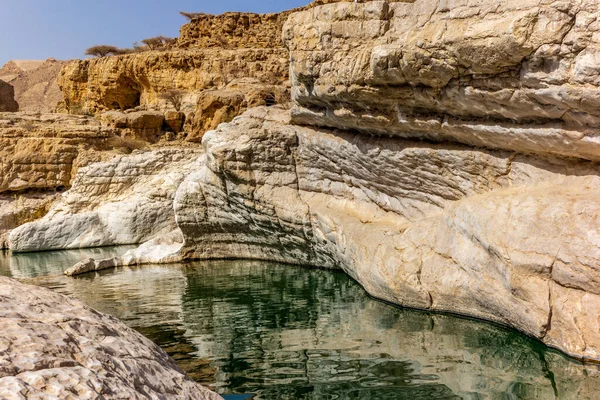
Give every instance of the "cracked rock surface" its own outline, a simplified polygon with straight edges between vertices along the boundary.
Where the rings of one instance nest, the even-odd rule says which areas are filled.
[[[194,382],[183,373],[171,358],[156,345],[114,318],[91,309],[80,302],[39,287],[24,285],[8,278],[0,277],[0,363],[0,398],[10,400],[15,399],[46,399],[50,398],[71,399],[178,399],[217,400],[221,397]]]
[[[576,357],[600,359],[600,331],[597,317],[600,305],[598,260],[600,256],[600,167],[585,161],[535,157],[504,151],[475,149],[460,145],[438,145],[397,139],[371,138],[361,135],[289,125],[288,112],[257,108],[205,135],[203,142],[206,154],[205,166],[186,177],[175,197],[176,220],[184,236],[183,258],[257,258],[343,269],[374,296],[404,306],[451,312],[491,320],[514,327]]]

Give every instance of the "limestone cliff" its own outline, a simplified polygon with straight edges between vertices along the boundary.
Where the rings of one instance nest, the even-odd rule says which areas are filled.
[[[356,129],[367,133],[442,141],[456,141],[471,145],[522,151],[560,154],[598,160],[599,110],[597,59],[600,42],[600,25],[597,1],[518,1],[473,3],[469,2],[419,1],[413,4],[376,2],[359,5],[332,4],[309,12],[294,13],[286,24],[284,36],[291,55],[294,98],[300,106],[294,113],[294,122]]]
[[[598,116],[595,53],[600,40],[597,2],[589,1],[547,2],[543,0],[455,2],[417,0],[413,3],[369,2],[328,4],[291,14],[284,28],[285,42],[290,51],[292,92],[296,105],[290,112],[278,107],[256,108],[203,136],[204,155],[190,154],[186,162],[194,163],[176,189],[171,207],[177,227],[162,243],[159,236],[122,258],[122,264],[204,258],[257,258],[345,270],[374,296],[404,306],[469,315],[512,326],[577,358],[600,360],[600,270],[597,261],[600,257],[600,153],[597,143]],[[82,218],[81,211],[60,206],[62,210],[14,230],[10,237],[12,249],[59,248],[69,241],[47,234]],[[81,174],[72,193],[94,187],[96,180]],[[108,172],[122,161],[114,160],[100,167]],[[68,204],[73,195],[65,194],[60,204]],[[144,153],[149,160],[157,153]]]
[[[239,49],[233,50],[219,49],[157,51],[93,59],[73,61],[63,68],[58,79],[59,84],[64,94],[66,107],[70,110],[81,109],[92,112],[114,109],[126,110],[141,105],[154,105],[166,109],[166,101],[160,98],[160,94],[170,89],[180,89],[187,93],[184,103],[193,109],[199,91],[224,85],[237,78],[247,77],[256,78],[269,83],[280,83],[286,79],[288,66],[287,53],[282,47],[277,49]]]

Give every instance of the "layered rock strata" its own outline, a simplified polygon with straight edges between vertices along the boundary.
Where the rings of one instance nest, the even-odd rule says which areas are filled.
[[[44,193],[46,192],[34,193],[0,195],[0,250],[8,248],[8,236],[11,230],[21,225],[41,218],[47,213],[52,203],[59,195],[55,193]]]
[[[118,156],[108,161],[94,164],[80,169],[71,189],[63,194],[60,200],[55,203],[43,219],[22,225],[10,232],[9,241],[11,250],[20,252],[46,250],[65,248],[66,249],[140,243],[173,231],[176,227],[175,218],[172,207],[174,195],[182,180],[194,169],[199,152],[193,149],[167,148],[154,151],[140,152],[127,156]]]
[[[81,109],[92,112],[116,109],[125,110],[141,105],[150,105],[167,108],[167,102],[161,98],[161,94],[171,89],[178,89],[184,92],[183,104],[193,109],[199,91],[224,85],[237,78],[245,77],[256,78],[268,83],[281,83],[286,80],[288,72],[288,55],[283,47],[271,49],[202,49],[191,50],[157,51],[110,57],[74,61],[66,65],[61,71],[58,82],[65,96],[65,104],[68,110]]]
[[[595,265],[600,255],[600,243],[597,239],[600,192],[600,166],[585,161],[550,159],[494,150],[485,151],[457,145],[436,145],[396,139],[371,138],[344,132],[331,132],[291,126],[283,115],[258,109],[205,135],[206,165],[185,180],[177,192],[174,206],[179,226],[185,238],[183,258],[255,258],[344,269],[375,297],[406,306],[475,316],[513,326],[575,356],[600,360],[600,339],[596,316],[600,306],[599,273]]]
[[[117,399],[175,398],[180,399],[217,400],[221,397],[189,379],[168,355],[152,342],[114,318],[100,313],[75,300],[38,287],[25,285],[0,276],[0,329],[2,333],[0,344],[3,354],[0,364],[0,397],[7,399],[40,398]]]
[[[92,161],[100,160],[99,156],[87,150],[107,150],[121,147],[115,141],[118,131],[104,127],[92,117],[54,114],[8,113],[0,113],[0,192],[21,192],[27,190],[55,190],[68,187],[78,167]]]
[[[294,121],[298,123],[352,129],[379,135],[465,143],[471,145],[519,151],[547,153],[598,160],[600,152],[598,145],[600,116],[599,111],[597,54],[600,44],[600,26],[597,1],[532,1],[484,2],[475,4],[470,2],[418,1],[413,4],[377,2],[350,5],[337,3],[290,15],[284,30],[285,42],[290,51],[294,98],[299,105],[294,114]]]
[[[597,4],[590,2],[551,3],[536,1],[471,4],[465,0],[448,4],[443,2],[330,4],[291,15],[284,32],[291,53],[293,93],[297,106],[290,114],[278,108],[257,108],[203,136],[204,154],[178,186],[172,206],[178,228],[163,241],[158,237],[122,259],[123,263],[212,258],[256,258],[345,270],[374,296],[404,306],[473,316],[512,326],[578,358],[600,360],[600,339],[597,315],[600,310],[599,240],[600,168],[598,160],[593,53],[598,40]],[[37,234],[57,225],[48,216],[11,237],[13,248],[37,248]],[[78,212],[63,217],[76,221]]]

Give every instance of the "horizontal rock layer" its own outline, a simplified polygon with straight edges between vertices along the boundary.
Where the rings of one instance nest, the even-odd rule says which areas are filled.
[[[99,161],[100,157],[86,150],[107,150],[121,147],[114,140],[118,131],[102,127],[99,122],[90,117],[55,114],[0,113],[0,193],[28,190],[53,190],[69,186],[78,166],[86,164],[88,158]]]
[[[128,156],[119,156],[108,161],[94,164],[80,169],[72,189],[66,192],[50,209],[48,213],[43,219],[22,225],[11,232],[9,236],[9,247],[16,252],[47,250],[64,248],[66,249],[140,243],[170,232],[176,228],[172,206],[175,193],[181,182],[195,167],[195,161],[200,151],[189,149],[174,148],[139,153]]]
[[[486,1],[475,3],[465,0],[452,2],[443,1],[404,3],[331,4],[290,15],[284,29],[284,37],[291,54],[291,74],[294,98],[299,105],[293,119],[296,123],[352,129],[379,135],[465,143],[470,145],[526,152],[546,153],[600,160],[600,126],[597,56],[600,45],[600,25],[597,1],[579,1],[554,2],[534,0],[498,2]]]
[[[39,287],[24,285],[8,278],[0,277],[0,327],[1,333],[0,346],[3,356],[0,362],[0,397],[7,400],[29,398],[125,399],[170,398],[207,400],[221,397],[197,384],[187,377],[169,356],[152,342],[114,318],[100,313],[77,301]]]
[[[66,65],[61,71],[58,81],[65,98],[65,104],[68,110],[83,109],[90,112],[94,112],[111,109],[127,109],[142,105],[166,106],[160,95],[170,89],[179,89],[187,93],[184,99],[185,104],[194,104],[198,91],[221,86],[237,78],[245,77],[256,78],[268,83],[280,84],[288,78],[288,54],[282,47],[274,49],[238,49],[234,50],[218,49],[158,51],[74,61]]]
[[[370,138],[354,134],[290,126],[286,113],[257,109],[205,135],[206,166],[188,176],[177,191],[174,208],[184,239],[183,258],[256,258],[344,269],[374,296],[404,306],[469,315],[513,326],[576,357],[600,359],[600,340],[596,315],[600,305],[599,272],[595,264],[600,255],[599,228],[600,166],[586,162],[538,158],[507,151],[484,151],[456,145],[435,145],[403,140]]]

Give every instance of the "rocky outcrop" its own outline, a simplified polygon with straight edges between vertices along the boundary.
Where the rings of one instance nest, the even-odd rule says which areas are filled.
[[[3,354],[0,364],[0,397],[5,399],[40,398],[116,399],[176,398],[181,399],[215,400],[221,397],[197,384],[187,377],[169,356],[152,342],[114,318],[100,313],[75,300],[38,287],[25,285],[0,276],[0,329],[2,333],[0,344]]]
[[[19,107],[17,103],[14,98],[14,87],[4,81],[0,80],[0,112],[14,112],[18,111]]]
[[[72,61],[62,69],[58,81],[65,97],[65,103],[68,110],[81,109],[91,112],[116,109],[125,110],[141,105],[149,105],[166,109],[169,104],[160,95],[170,89],[179,89],[185,92],[183,102],[185,107],[193,109],[199,91],[224,85],[236,78],[247,77],[255,78],[268,83],[281,83],[286,80],[288,68],[287,53],[282,47],[275,49],[218,49],[157,51],[94,59]]]
[[[152,143],[156,142],[161,138],[163,130],[163,124],[165,120],[165,116],[161,113],[156,111],[138,111],[132,110],[127,112],[111,111],[101,114],[98,118],[104,126],[120,129],[120,137],[130,137]]]
[[[200,142],[204,133],[217,127],[220,123],[228,122],[248,109],[260,106],[289,103],[289,92],[286,88],[279,85],[267,85],[256,79],[244,78],[234,81],[221,89],[211,89],[201,92],[198,98],[195,110],[191,114],[185,127],[187,134],[187,140]]]
[[[0,70],[0,79],[9,83],[14,87],[15,95],[15,99],[18,104],[18,109],[23,112],[49,113],[54,111],[57,105],[63,98],[57,82],[57,77],[61,68],[67,63],[64,61],[59,61],[51,58],[44,61],[34,60],[17,60],[11,61],[4,65]],[[17,111],[8,109],[7,111]]]
[[[108,161],[94,164],[80,169],[71,190],[67,191],[42,219],[22,225],[10,232],[9,243],[11,250],[18,252],[57,249],[64,248],[73,249],[78,248],[140,243],[173,231],[176,227],[172,206],[175,192],[183,179],[195,168],[195,161],[199,154],[199,150],[180,148],[166,148],[160,150],[134,153],[128,156],[118,156]]]
[[[11,230],[21,225],[38,219],[44,216],[48,211],[52,203],[59,196],[55,193],[34,193],[36,192],[16,195],[0,195],[0,250],[8,248],[8,235]]]
[[[27,190],[59,190],[68,187],[78,167],[92,161],[100,161],[100,157],[95,151],[122,147],[115,141],[118,131],[102,127],[99,122],[90,117],[55,114],[0,113],[0,192],[19,192]]]
[[[331,4],[292,14],[283,32],[291,54],[291,70],[295,107],[290,114],[280,108],[256,108],[202,137],[205,153],[181,181],[172,202],[177,228],[163,243],[159,237],[122,258],[123,263],[215,258],[255,258],[345,270],[374,296],[403,306],[468,315],[512,326],[575,357],[600,361],[600,339],[597,315],[600,310],[599,235],[600,174],[593,56],[598,40],[598,5],[592,2],[467,2]],[[60,226],[47,217],[10,238],[12,247],[36,248],[38,233]],[[76,221],[80,214],[70,213],[68,221]]]
[[[594,262],[600,257],[597,235],[600,193],[600,167],[582,160],[545,159],[509,152],[475,149],[458,145],[437,145],[393,139],[368,138],[361,135],[291,126],[285,115],[258,109],[204,136],[206,165],[186,179],[177,192],[174,209],[186,242],[181,254],[186,258],[255,258],[344,269],[374,296],[400,305],[475,316],[513,326],[575,356],[600,360],[597,314],[600,299],[597,282],[600,276]]]
[[[473,3],[462,1],[452,3],[419,1],[413,4],[373,2],[362,5],[332,4],[292,15],[286,24],[284,36],[292,58],[293,95],[300,107],[295,111],[294,122],[336,127],[389,136],[460,142],[465,144],[526,152],[549,153],[598,160],[598,126],[600,122],[597,71],[594,65],[599,44],[598,3],[591,1],[569,1],[561,3],[541,1]]]

